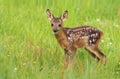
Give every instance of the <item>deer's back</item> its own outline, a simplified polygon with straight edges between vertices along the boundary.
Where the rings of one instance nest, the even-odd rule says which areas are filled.
[[[67,38],[70,44],[75,46],[76,47],[85,47],[86,45],[90,45],[97,44],[97,42],[101,37],[103,33],[99,30],[93,27],[89,26],[79,26],[81,27],[71,28],[65,28],[65,33],[66,31]]]

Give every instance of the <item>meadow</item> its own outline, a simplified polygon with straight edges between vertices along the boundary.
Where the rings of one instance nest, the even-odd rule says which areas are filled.
[[[60,78],[69,79],[120,79],[120,0],[0,0],[0,79],[62,79]],[[64,52],[59,45],[56,40],[53,33],[49,22],[46,15],[46,9],[49,8],[55,16],[59,16],[66,10],[68,10],[68,18],[64,23],[64,27],[73,27],[87,25],[93,26],[99,29],[104,32],[104,34],[101,41],[99,45],[100,48],[108,58],[108,62],[105,67],[102,62],[98,65],[96,63],[94,59],[90,56],[88,52],[83,49],[78,49],[74,59],[73,62],[74,62],[72,66],[67,69],[64,69],[63,66],[64,56]],[[64,70],[64,75],[63,73]]]

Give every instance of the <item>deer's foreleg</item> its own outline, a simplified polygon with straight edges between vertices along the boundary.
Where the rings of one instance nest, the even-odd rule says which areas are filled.
[[[76,48],[69,50],[64,49],[65,55],[65,62],[64,63],[66,67],[70,66],[68,65],[71,64],[72,61],[76,52]]]

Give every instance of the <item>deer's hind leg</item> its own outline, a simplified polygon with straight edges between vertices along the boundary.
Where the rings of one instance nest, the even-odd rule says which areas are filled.
[[[87,50],[91,56],[97,60],[98,63],[100,60],[94,53],[89,50],[90,49],[85,48],[85,50]]]
[[[91,52],[93,56],[97,57],[98,60],[102,60],[104,63],[105,65],[107,61],[107,60],[106,56],[99,50],[98,46],[94,45],[92,45],[85,48]]]

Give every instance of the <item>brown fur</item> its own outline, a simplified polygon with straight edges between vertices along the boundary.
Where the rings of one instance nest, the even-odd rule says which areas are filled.
[[[104,33],[99,30],[93,27],[89,26],[84,26],[73,28],[65,28],[61,26],[64,24],[62,24],[65,19],[67,18],[68,13],[66,10],[60,18],[57,17],[57,18],[52,15],[49,9],[48,8],[47,13],[48,19],[50,20],[52,27],[53,31],[55,32],[55,36],[57,40],[60,45],[64,50],[65,54],[65,64],[67,67],[73,58],[76,52],[77,48],[85,48],[93,57],[98,59],[98,61],[100,60],[104,61],[105,65],[107,60],[105,55],[99,50],[98,45],[100,41],[103,34]]]

